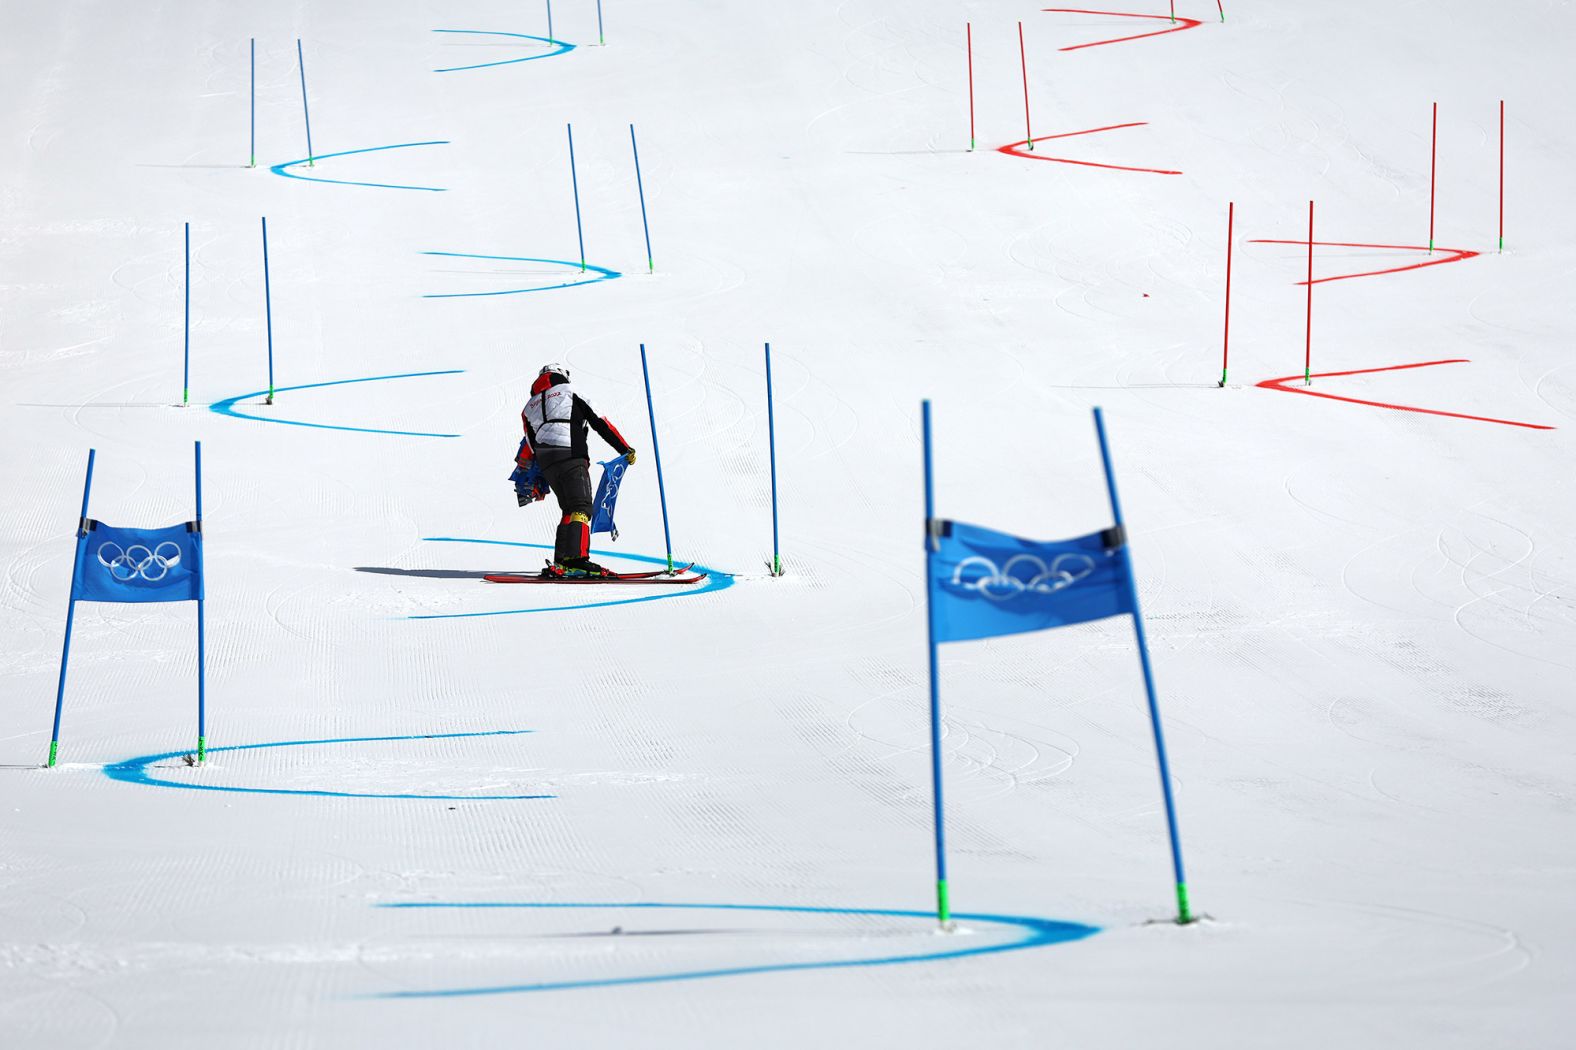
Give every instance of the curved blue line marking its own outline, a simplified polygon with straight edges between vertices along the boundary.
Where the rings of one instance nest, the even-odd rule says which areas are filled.
[[[187,752],[173,751],[131,758],[103,767],[103,772],[112,780],[141,785],[192,790],[260,794],[320,797],[435,800],[528,800],[557,798],[553,795],[455,795],[347,792],[319,790],[259,788],[205,784],[167,779],[156,776],[147,768],[157,762],[181,758]],[[341,738],[283,741],[212,748],[207,749],[207,754],[285,747],[356,743],[457,739],[528,734],[531,730],[505,730],[500,731]]]
[[[589,271],[596,271],[597,275],[580,280],[545,286],[494,291],[459,293],[425,294],[422,298],[448,298],[502,296],[568,288],[592,284],[619,278],[622,274],[611,269],[587,263],[585,269]],[[424,251],[423,255],[496,261],[512,261],[542,263],[576,269],[580,266],[579,262],[529,257],[514,257],[438,251]]]
[[[238,402],[266,395],[267,391],[256,391],[230,397],[209,405],[212,411],[229,417],[278,424],[341,431],[402,436],[440,438],[456,438],[462,435],[323,424],[247,413],[236,407]],[[292,391],[399,379],[461,374],[464,370],[435,371],[377,376],[324,382],[277,388],[275,394]]]
[[[557,48],[549,52],[508,60],[464,66],[435,69],[434,73],[442,73],[495,67],[561,56],[575,49],[576,45],[543,37],[526,34],[492,31],[449,29],[434,29],[435,33],[486,35],[508,37],[541,42]]]
[[[727,589],[735,584],[734,576],[696,563],[695,569],[708,574],[707,580],[692,586],[672,587],[663,593],[625,599],[594,602],[572,605],[477,612],[442,614],[410,615],[406,619],[429,620],[499,616],[580,610],[642,603],[683,597],[700,593],[713,593]],[[445,537],[425,537],[423,541],[497,545],[548,550],[552,549],[553,545]],[[594,549],[591,553],[605,557],[617,557],[648,564],[667,565],[666,558]]]
[[[369,182],[326,178],[295,173],[287,169],[315,161],[367,153],[448,144],[448,140],[435,140],[366,148],[319,155],[313,158],[304,158],[273,165],[270,170],[277,175],[299,180],[342,185],[435,192],[446,192],[445,188],[437,187]]]
[[[1083,939],[1100,932],[1100,928],[1077,923],[1027,916],[955,913],[955,919],[1019,928],[1023,932],[1015,941],[944,950],[867,958],[752,965],[623,977],[436,990],[388,992],[371,997],[387,999],[442,998],[627,986],[770,973],[910,964],[1026,950]],[[638,909],[742,911],[826,915],[848,915],[934,919],[934,912],[888,909],[762,905],[631,902],[623,903],[447,902],[403,902],[377,905],[395,909]]]

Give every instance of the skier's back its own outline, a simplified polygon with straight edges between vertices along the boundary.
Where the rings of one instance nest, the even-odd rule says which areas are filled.
[[[595,429],[597,434],[632,465],[636,453],[609,420],[596,414],[589,404],[573,390],[566,365],[545,364],[531,388],[531,395],[522,413],[525,437],[516,461],[524,469],[533,459],[557,498],[562,516],[556,532],[553,563],[544,573],[555,575],[597,575],[606,571],[588,558],[593,501],[587,445],[587,429]]]

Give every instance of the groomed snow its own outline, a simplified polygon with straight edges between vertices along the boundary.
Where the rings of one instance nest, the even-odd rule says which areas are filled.
[[[1576,1015],[1573,671],[1576,667],[1572,274],[1570,4],[1254,2],[1184,4],[1197,28],[1062,52],[1171,23],[991,2],[637,3],[586,0],[542,4],[104,2],[6,3],[0,46],[0,837],[0,1046],[36,1048],[683,1047],[1454,1048],[1567,1046]],[[1034,537],[1076,536],[1110,524],[1089,408],[1106,411],[1162,694],[1197,926],[1174,926],[1164,824],[1131,630],[1121,621],[943,649],[954,935],[933,932],[918,402],[935,403],[939,513]],[[633,569],[665,555],[638,346],[648,346],[675,555],[713,570],[702,589],[572,591],[486,586],[475,574],[537,565],[556,515],[515,506],[506,479],[530,379],[554,359],[638,447],[609,560]],[[44,771],[85,459],[98,449],[90,515],[116,525],[164,526],[191,517],[193,438],[204,446],[210,758],[195,770],[195,610],[189,605],[82,605],[77,612],[58,767]],[[771,579],[764,342],[773,343],[785,577]],[[1312,372],[1361,372],[1302,384],[1308,200],[1313,199],[1318,278],[1474,257],[1313,288]],[[1230,383],[1219,389],[1227,203],[1236,202]],[[1001,154],[1026,138],[1016,29],[1023,21],[1035,156],[1182,172],[1171,176]],[[277,401],[268,407],[259,217],[268,216]],[[184,221],[192,237],[191,407],[181,401]],[[1496,252],[1499,100],[1508,110],[1507,249]],[[1427,245],[1431,104],[1439,102],[1437,247]],[[656,269],[649,274],[627,126],[636,125]],[[979,148],[969,153],[964,23],[972,28]],[[248,38],[257,38],[257,158],[248,168]],[[295,40],[303,42],[316,162],[307,166]],[[565,127],[572,122],[587,269],[581,273]],[[1287,394],[1299,389],[1548,429]]]

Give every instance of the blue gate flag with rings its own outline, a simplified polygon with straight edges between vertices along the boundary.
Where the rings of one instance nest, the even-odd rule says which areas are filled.
[[[1066,626],[1134,612],[1130,596],[1128,560],[1120,538],[1107,531],[1067,540],[1047,542],[1032,541],[964,523],[937,520],[932,526],[929,586],[937,642],[965,641]]]
[[[615,542],[618,537],[618,531],[614,522],[614,512],[619,489],[628,464],[622,456],[601,464],[603,471],[594,500],[594,511],[590,529],[592,534],[606,531]]]
[[[193,522],[160,529],[115,528],[90,520],[78,539],[73,600],[132,603],[202,600],[204,596],[201,554],[201,535]]]

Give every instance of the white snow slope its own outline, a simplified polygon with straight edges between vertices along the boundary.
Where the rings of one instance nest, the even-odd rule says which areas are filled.
[[[1185,3],[1198,28],[1082,50],[1057,50],[1171,24],[997,2],[632,3],[583,0],[555,4],[559,56],[438,74],[437,69],[548,55],[542,5],[491,0],[249,4],[5,0],[0,48],[0,766],[0,1046],[58,1048],[1050,1046],[1073,1048],[1558,1047],[1576,1022],[1573,492],[1571,2],[1322,2]],[[1040,538],[1079,535],[1110,524],[1089,408],[1106,409],[1168,730],[1197,925],[1175,926],[1163,814],[1131,629],[1123,620],[942,650],[953,904],[965,931],[933,932],[919,420],[921,398],[935,401],[938,513]],[[638,348],[648,345],[675,555],[714,570],[702,591],[510,588],[479,582],[482,570],[534,569],[550,542],[555,511],[515,507],[507,476],[529,381],[554,358],[642,452],[622,497],[616,565],[665,550]],[[190,518],[192,439],[204,448],[210,761],[188,768],[195,735],[196,615],[192,604],[79,606],[57,768],[44,770],[86,451],[98,449],[90,516],[153,527]],[[1319,277],[1427,263],[1430,117],[1439,102],[1437,260],[1476,250],[1460,262],[1315,286],[1313,372],[1469,361],[1314,380],[1313,392],[1551,426],[1536,429],[1259,389],[1303,369],[1307,201],[1315,200]],[[1016,22],[1023,21],[1035,137],[1145,121],[1144,125],[1038,143],[1035,155],[1182,171],[1166,175],[1020,159],[995,148],[1025,138]],[[785,577],[773,580],[762,341],[773,342]],[[573,122],[587,261],[623,276],[561,290],[446,298],[580,280],[565,124]],[[1219,389],[1227,204],[1236,202],[1230,385]],[[269,223],[277,404],[259,404],[267,385],[259,217]],[[182,231],[191,222],[191,407],[181,408]],[[1508,102],[1507,251],[1496,252],[1498,100]],[[647,274],[628,124],[637,126],[656,268]],[[306,157],[295,42],[303,40],[316,165],[269,169]],[[979,148],[969,153],[964,23],[973,23]],[[257,166],[248,162],[248,38],[257,38]],[[1050,944],[1023,917],[1099,926],[1092,937]]]

